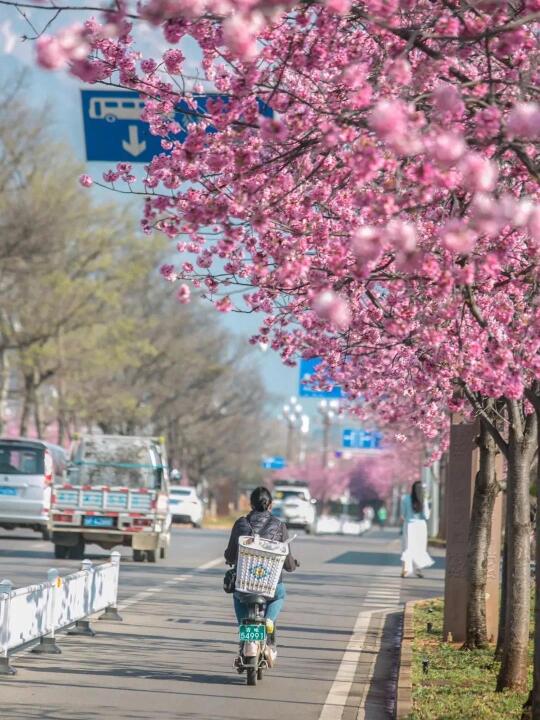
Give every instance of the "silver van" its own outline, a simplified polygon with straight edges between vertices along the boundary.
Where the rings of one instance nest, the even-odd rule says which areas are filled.
[[[54,482],[60,482],[67,464],[67,455],[63,448],[40,440],[20,438],[0,438],[0,527],[7,529],[25,527],[41,532],[44,538],[48,540],[48,531],[47,527],[51,502],[52,487]]]

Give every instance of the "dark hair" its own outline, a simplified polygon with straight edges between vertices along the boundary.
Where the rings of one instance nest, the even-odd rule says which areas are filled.
[[[268,489],[263,486],[259,486],[251,493],[250,500],[252,509],[260,512],[268,510],[272,502],[272,497]]]
[[[423,508],[424,498],[424,492],[423,487],[421,481],[417,481],[412,484],[411,497],[412,505],[414,512],[418,513],[422,512]]]

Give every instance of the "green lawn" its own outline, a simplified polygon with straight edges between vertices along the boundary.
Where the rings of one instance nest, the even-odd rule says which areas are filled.
[[[493,651],[463,651],[458,644],[442,643],[443,607],[442,600],[432,600],[416,604],[414,612],[413,679],[413,711],[409,720],[519,720],[526,694],[512,692],[494,693],[498,664],[493,658]],[[425,657],[430,660],[428,674],[423,674],[422,661]],[[432,633],[427,633],[427,622],[433,625]]]

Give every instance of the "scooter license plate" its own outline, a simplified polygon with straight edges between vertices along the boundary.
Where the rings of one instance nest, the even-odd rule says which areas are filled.
[[[246,624],[240,626],[240,641],[247,642],[253,642],[264,641],[266,637],[266,630],[265,625],[261,624]]]

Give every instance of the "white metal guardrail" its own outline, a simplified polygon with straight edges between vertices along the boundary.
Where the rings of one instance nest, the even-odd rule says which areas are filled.
[[[9,580],[1,580],[0,585],[0,674],[15,674],[8,658],[13,652],[39,640],[31,652],[42,653],[61,653],[54,638],[57,632],[67,629],[69,634],[86,635],[91,636],[95,634],[90,626],[89,617],[101,611],[106,611],[99,619],[121,620],[117,610],[117,599],[120,563],[120,553],[112,552],[110,562],[94,566],[90,560],[82,561],[82,570],[61,578],[56,569],[49,570],[47,582],[15,589]]]

